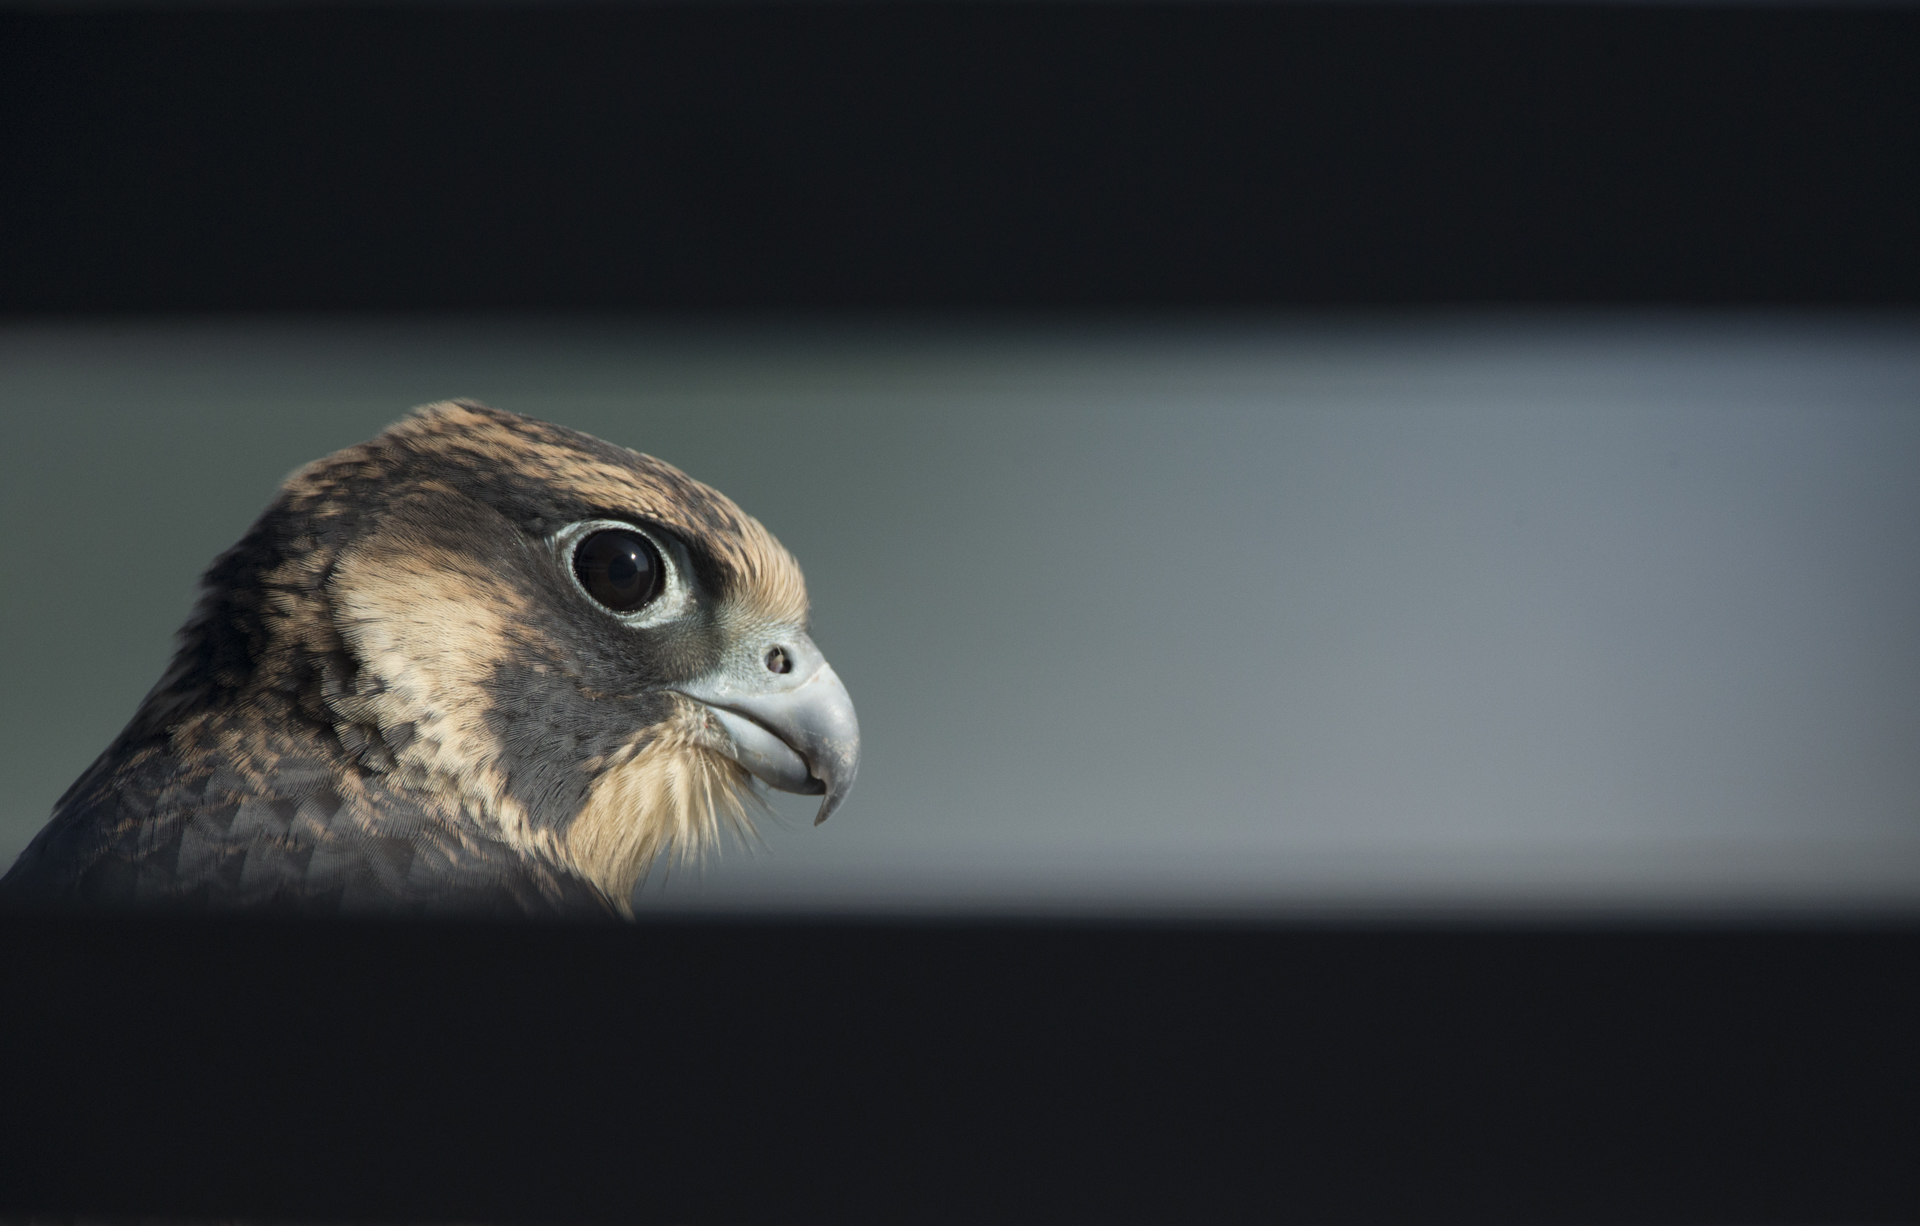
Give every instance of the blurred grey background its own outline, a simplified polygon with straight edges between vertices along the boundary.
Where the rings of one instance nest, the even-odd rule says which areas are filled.
[[[10,861],[160,673],[202,567],[241,533],[291,468],[374,433],[417,403],[461,395],[579,428],[664,458],[726,491],[788,543],[808,572],[819,640],[856,697],[867,742],[860,783],[833,822],[811,830],[805,801],[782,802],[761,843],[646,883],[646,907],[1112,914],[1914,909],[1920,897],[1920,318],[1533,314],[983,327],[393,320],[0,325],[0,406],[7,432],[0,860]]]

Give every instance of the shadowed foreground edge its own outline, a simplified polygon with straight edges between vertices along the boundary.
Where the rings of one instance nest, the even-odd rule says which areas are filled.
[[[1917,1011],[1920,929],[1910,924],[1810,927],[1271,927],[646,920],[631,929],[538,925],[13,918],[0,922],[0,956],[12,987],[3,1040],[12,1057],[0,1182],[8,1213],[519,1221],[752,1222],[1865,1222],[1920,1218]]]

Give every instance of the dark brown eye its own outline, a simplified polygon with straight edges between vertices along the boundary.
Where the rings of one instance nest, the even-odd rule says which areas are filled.
[[[632,612],[642,607],[656,595],[661,583],[662,568],[655,547],[637,532],[616,529],[594,532],[581,541],[574,552],[573,563],[576,575],[588,594],[614,612]]]
[[[768,651],[765,660],[765,664],[769,671],[779,674],[784,674],[790,672],[792,667],[791,662],[785,650],[776,646]]]

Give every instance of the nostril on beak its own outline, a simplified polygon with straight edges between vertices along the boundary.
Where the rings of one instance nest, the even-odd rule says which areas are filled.
[[[790,672],[792,668],[791,659],[784,648],[776,646],[769,650],[765,658],[766,667],[771,672],[778,674],[785,674]]]

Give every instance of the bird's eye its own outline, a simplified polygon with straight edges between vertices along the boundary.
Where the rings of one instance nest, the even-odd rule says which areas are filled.
[[[612,529],[595,532],[585,537],[575,549],[573,561],[576,576],[591,597],[612,611],[624,613],[636,611],[650,601],[659,592],[663,568],[655,546],[643,536],[633,531]]]

